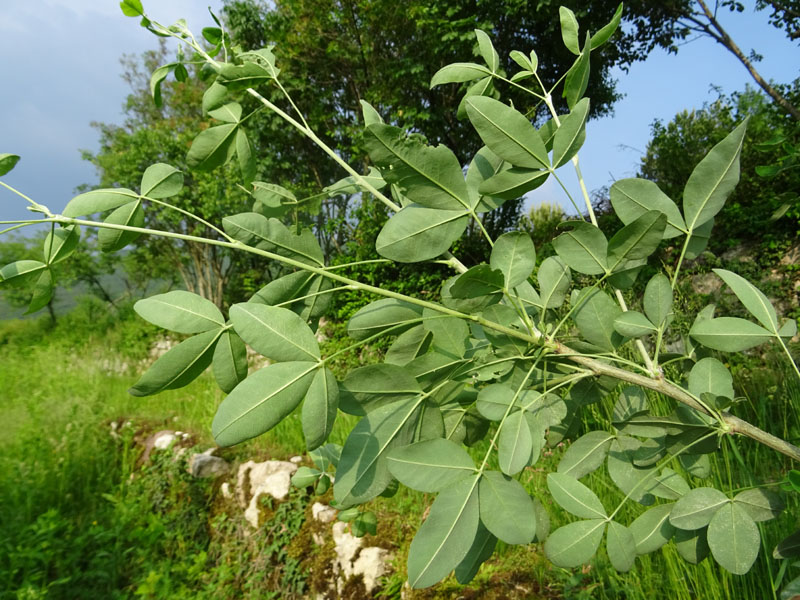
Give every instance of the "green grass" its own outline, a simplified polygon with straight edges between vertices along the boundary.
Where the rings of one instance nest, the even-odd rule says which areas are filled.
[[[211,483],[190,479],[183,464],[166,459],[166,453],[144,469],[137,467],[134,436],[167,428],[190,431],[201,447],[211,445],[210,422],[222,395],[208,373],[186,388],[146,398],[130,397],[125,390],[136,380],[135,368],[152,339],[152,329],[136,320],[104,315],[91,305],[69,314],[54,328],[45,320],[0,324],[0,410],[3,416],[0,443],[0,598],[300,598],[312,584],[305,514],[312,499],[294,491],[288,503],[264,507],[268,525],[256,534],[247,534],[239,510],[225,504]],[[501,544],[470,586],[463,590],[450,579],[433,588],[412,593],[409,598],[536,598],[760,600],[779,597],[772,591],[781,565],[770,556],[776,542],[795,528],[798,500],[790,497],[790,507],[779,520],[762,526],[763,550],[753,570],[744,577],[731,576],[709,558],[694,567],[680,558],[671,543],[652,555],[638,558],[630,574],[614,572],[602,549],[588,567],[569,570],[554,568],[544,560],[540,546],[512,547]],[[800,385],[774,366],[781,360],[769,356],[765,361],[734,364],[744,401],[736,407],[736,413],[789,440],[800,438]],[[433,496],[402,489],[393,498],[374,500],[369,507],[379,515],[379,534],[367,541],[392,548],[398,572],[386,580],[384,597],[400,597],[408,544]],[[748,440],[736,440],[737,452],[728,444],[716,459],[710,484],[727,490],[780,479],[793,465]],[[268,434],[221,453],[230,460],[282,458],[303,452],[304,444],[298,415],[292,415]],[[554,468],[564,449],[559,447],[520,477],[530,493],[545,501],[545,473]],[[600,473],[590,476],[605,506],[612,510],[623,497]],[[593,406],[583,414],[582,432],[607,424],[611,406]],[[331,440],[341,444],[355,419],[345,417],[337,425]],[[631,502],[620,511],[621,522],[629,524],[642,509]],[[568,520],[557,506],[547,504],[554,529]],[[130,421],[133,425],[117,438],[110,436],[110,422]],[[110,373],[101,365],[108,362],[129,364],[130,372]],[[709,485],[701,480],[691,480],[691,486]]]

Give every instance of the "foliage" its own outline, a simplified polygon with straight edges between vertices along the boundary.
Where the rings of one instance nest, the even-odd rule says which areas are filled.
[[[203,99],[213,98],[222,124],[199,132],[187,154],[187,165],[202,172],[236,159],[245,182],[251,173],[238,137],[253,124],[237,99],[246,94],[298,130],[348,174],[344,179],[327,185],[317,194],[335,197],[343,189],[371,197],[392,212],[375,239],[377,254],[397,264],[447,264],[456,274],[443,282],[438,298],[418,297],[349,278],[328,263],[318,240],[308,229],[289,228],[273,216],[298,204],[294,196],[271,186],[267,198],[256,196],[252,211],[226,216],[208,244],[249,253],[295,269],[223,313],[214,303],[185,291],[157,295],[138,302],[134,309],[152,324],[188,336],[156,361],[130,390],[140,397],[185,386],[210,366],[225,396],[213,418],[212,434],[219,445],[230,446],[258,436],[299,413],[308,450],[320,448],[334,431],[339,411],[360,418],[347,436],[336,464],[333,496],[340,514],[394,492],[397,484],[437,495],[408,549],[407,574],[412,588],[428,588],[453,572],[460,583],[470,582],[498,545],[544,544],[544,552],[554,565],[571,569],[590,561],[602,546],[616,571],[629,572],[637,558],[672,542],[685,561],[698,562],[708,555],[737,576],[751,570],[761,545],[759,523],[779,516],[785,501],[764,481],[743,490],[710,486],[710,454],[736,450],[736,434],[800,461],[799,448],[736,416],[733,374],[713,352],[738,353],[770,342],[783,351],[800,378],[786,341],[797,334],[796,322],[780,318],[764,294],[745,279],[723,268],[714,271],[748,312],[748,318],[715,315],[713,305],[701,309],[687,330],[673,329],[676,284],[683,265],[705,250],[714,221],[738,182],[746,119],[715,144],[687,175],[680,207],[652,181],[635,178],[615,182],[609,199],[623,227],[610,238],[597,226],[589,195],[583,195],[589,220],[569,220],[552,244],[556,254],[538,263],[534,243],[526,232],[509,231],[493,238],[481,217],[558,175],[557,168],[573,163],[584,140],[592,53],[607,41],[619,24],[619,16],[595,32],[582,32],[572,10],[560,8],[561,36],[575,61],[555,87],[540,81],[534,53],[510,53],[519,70],[511,78],[532,83],[526,93],[547,106],[552,118],[537,130],[527,116],[490,94],[468,94],[463,108],[483,144],[465,169],[455,152],[387,123],[370,104],[363,102],[364,144],[373,167],[361,174],[314,132],[281,84],[280,64],[271,49],[241,52],[220,29],[203,32],[213,49],[200,45],[181,21],[168,28],[144,16],[142,25],[159,35],[176,37],[217,74]],[[146,231],[109,216],[102,223],[78,217],[129,207],[132,215],[142,203],[178,195],[184,178],[176,168],[158,162],[144,171],[139,192],[119,187],[76,196],[59,216],[32,200],[32,209],[55,228],[42,262],[17,261],[0,269],[4,284],[33,278],[72,252],[78,225],[96,225],[123,240]],[[357,311],[347,323],[351,346],[324,356],[315,330],[331,296],[342,288],[382,297]],[[519,480],[552,446],[571,436],[585,411],[606,411],[605,427],[582,433],[547,474],[541,494],[563,510],[552,533],[544,503],[535,501]],[[434,87],[490,77],[500,90],[507,80],[488,34],[475,30],[481,62],[448,64],[432,76]],[[394,338],[382,362],[350,370],[339,382],[329,367],[340,354],[388,337]],[[650,277],[640,298],[625,295],[663,239],[672,239],[683,248],[675,265]],[[489,261],[469,267],[451,252],[470,225],[486,239]],[[245,344],[271,362],[248,376]],[[200,236],[157,229],[162,237],[202,243]],[[263,88],[281,92],[281,106],[258,92]],[[560,93],[570,111],[559,114],[553,96]],[[144,14],[137,0],[126,0],[127,11]],[[601,498],[599,491],[611,484],[619,493]],[[368,510],[358,527],[369,531]],[[790,543],[778,553],[789,559]]]
[[[722,97],[700,111],[681,112],[669,123],[655,122],[652,127],[652,135],[640,168],[640,176],[655,182],[669,197],[678,197],[688,176],[699,159],[724,138],[734,124],[749,116],[747,132],[741,156],[741,179],[716,221],[715,231],[709,246],[716,251],[735,247],[744,242],[775,247],[800,234],[800,223],[795,192],[800,186],[799,171],[791,168],[779,169],[778,163],[784,159],[784,150],[779,141],[782,136],[789,144],[797,135],[797,128],[758,92],[749,89],[744,92]],[[776,163],[776,169],[761,174],[773,175],[767,178],[759,174],[759,167]],[[786,204],[783,218],[773,219],[774,215]]]

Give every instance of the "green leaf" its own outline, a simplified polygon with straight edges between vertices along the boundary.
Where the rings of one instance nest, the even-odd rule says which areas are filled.
[[[544,184],[550,174],[550,171],[541,169],[519,168],[513,167],[499,172],[480,184],[478,189],[480,194],[503,200],[511,200],[516,199]]]
[[[235,140],[236,150],[241,176],[243,181],[246,185],[251,183],[255,177],[257,166],[253,149],[245,131],[240,128],[237,132]]]
[[[156,163],[147,168],[142,176],[141,183],[141,195],[149,198],[158,199],[170,197],[179,193],[183,187],[184,177],[182,172],[172,166],[162,163]]]
[[[519,332],[527,332],[525,325],[519,315],[514,309],[507,305],[497,304],[488,307],[480,315],[488,321]],[[514,336],[498,332],[487,326],[483,332],[487,339],[497,348],[523,355],[527,349],[528,343]]]
[[[759,488],[742,491],[733,498],[733,503],[742,508],[750,517],[753,521],[758,522],[770,520],[779,516],[786,506],[777,494],[766,489]]]
[[[588,32],[586,40],[580,55],[566,74],[564,86],[563,95],[567,101],[568,106],[571,111],[582,97],[586,90],[588,85],[590,70],[590,60],[591,44]]]
[[[558,255],[570,268],[583,274],[597,275],[605,273],[607,269],[608,242],[600,229],[588,223],[581,221],[569,221],[565,224],[571,226],[572,230],[563,233],[553,240],[552,244]]]
[[[33,292],[32,297],[25,314],[31,314],[46,306],[52,300],[54,288],[52,272],[49,268],[41,272],[33,288]]]
[[[118,229],[100,228],[98,232],[98,243],[102,252],[117,252],[140,237],[140,232]],[[141,201],[134,201],[119,207],[104,219],[104,223],[142,228],[145,224],[144,212],[141,205]]]
[[[699,564],[710,552],[707,540],[707,528],[703,528],[692,531],[677,529],[673,538],[677,552],[683,559],[692,564]]]
[[[335,501],[345,508],[368,501],[382,492],[393,479],[388,468],[387,455],[393,448],[408,445],[412,440],[420,415],[421,399],[406,399],[381,406],[370,412],[353,428],[344,445],[336,474],[334,489]]]
[[[442,353],[457,358],[462,358],[465,352],[470,331],[466,321],[455,317],[450,317],[426,308],[423,312],[423,325],[425,329],[433,334],[433,346]]]
[[[669,521],[669,516],[674,504],[668,503],[658,505],[642,513],[629,527],[634,541],[636,552],[640,554],[647,554],[658,550],[670,540],[676,531]]]
[[[400,334],[386,353],[385,358],[385,363],[401,366],[407,365],[410,361],[427,352],[432,340],[433,335],[420,324]]]
[[[484,66],[474,63],[452,63],[438,70],[433,76],[430,83],[430,88],[447,83],[458,83],[470,81],[492,75],[491,71]]]
[[[688,386],[691,393],[698,397],[705,393],[710,393],[716,396],[721,396],[726,398],[733,399],[734,395],[733,384],[733,379],[730,373],[724,365],[718,360],[712,357],[706,357],[697,362],[693,367],[688,377]]]
[[[604,292],[595,289],[582,293],[576,302],[577,309],[574,314],[574,320],[583,338],[587,341],[605,350],[614,351],[625,339],[615,331],[614,326],[615,321],[623,313],[618,305]],[[588,300],[580,301],[588,293]]]
[[[435,258],[448,250],[455,240],[459,238],[466,228],[468,221],[466,213],[459,211],[431,209],[412,203],[391,217],[380,232],[376,241],[376,249],[381,256],[402,263],[418,262]]]
[[[292,485],[298,488],[305,488],[315,484],[323,473],[321,471],[305,466],[300,466],[291,478]]]
[[[144,16],[144,11],[140,0],[122,0],[120,3],[120,7],[124,15],[130,17],[135,17]]]
[[[419,529],[410,546],[407,567],[408,581],[412,588],[422,588],[430,586],[441,580],[460,564],[471,548],[478,532],[479,520],[479,504],[477,486],[477,478],[470,478],[461,481],[439,494],[430,509],[430,514]]]
[[[708,527],[707,538],[712,555],[719,564],[732,573],[742,575],[748,572],[758,556],[760,545],[760,534],[757,526],[747,512],[741,507],[734,503],[729,503],[718,510],[714,515]]]
[[[76,217],[111,210],[119,207],[125,204],[139,200],[139,195],[129,189],[121,188],[109,188],[95,190],[81,194],[75,197],[68,203],[62,214],[67,217]]]
[[[632,533],[629,528],[622,525],[614,521],[608,522],[607,537],[607,553],[613,567],[620,572],[627,572],[632,568],[636,555],[636,547]]]
[[[589,98],[582,98],[573,108],[569,114],[561,118],[561,125],[556,131],[553,143],[553,154],[552,159],[553,167],[557,168],[569,162],[577,153],[583,144],[586,136],[585,126],[589,110]]]
[[[175,69],[178,65],[178,63],[172,63],[161,66],[154,70],[151,76],[149,84],[152,97],[156,106],[160,108],[163,104],[163,101],[161,93],[161,85],[171,71]]]
[[[392,298],[385,298],[373,302],[357,311],[350,319],[347,327],[348,335],[356,340],[362,340],[391,328],[391,333],[396,334],[421,322],[422,318],[422,308],[416,305],[405,301]]]
[[[608,270],[612,272],[623,266],[626,261],[644,259],[650,256],[657,248],[661,241],[667,217],[658,211],[650,211],[645,213],[616,233],[608,243],[608,255],[607,260]]]
[[[474,540],[466,556],[455,568],[455,575],[456,579],[460,584],[464,585],[470,582],[477,573],[482,563],[489,559],[493,553],[497,542],[497,538],[489,532],[483,524],[479,523],[478,530]]]
[[[303,433],[306,441],[307,449],[313,450],[321,446],[330,436],[336,417],[338,408],[339,390],[338,384],[331,370],[326,367],[322,367],[316,373],[307,393],[303,404],[301,417]]]
[[[219,446],[230,446],[262,434],[276,425],[293,411],[300,403],[310,386],[317,370],[317,364],[309,362],[283,362],[265,367],[255,372],[235,387],[219,406],[212,423],[212,435]]]
[[[656,497],[672,500],[676,500],[685,495],[691,490],[685,480],[677,473],[669,468],[665,467],[660,475],[656,477],[653,485],[649,487],[648,491]]]
[[[70,225],[65,227],[59,227],[52,230],[48,234],[45,240],[43,248],[44,260],[49,265],[56,264],[64,260],[70,256],[77,246],[80,239],[80,228],[76,225]]]
[[[532,72],[536,72],[536,67],[525,54],[517,50],[512,50],[508,56],[515,62],[524,70]]]
[[[228,93],[228,89],[215,80],[206,90],[203,95],[202,106],[203,114],[206,115],[211,111],[224,105]]]
[[[176,290],[140,300],[134,305],[134,309],[142,318],[159,327],[180,333],[194,334],[217,329],[224,327],[225,323],[224,317],[217,307],[210,301],[196,294],[180,290]]]
[[[716,512],[730,502],[727,496],[715,488],[702,487],[693,489],[677,501],[670,516],[670,522],[675,528],[694,530],[707,526]]]
[[[714,146],[695,168],[689,178],[684,189],[683,200],[683,210],[688,231],[693,231],[714,217],[722,208],[726,200],[739,181],[740,155],[748,120],[746,119],[720,142]]]
[[[560,6],[559,11],[562,39],[567,49],[575,55],[580,55],[579,32],[579,26],[577,20],[573,11],[566,7]]]
[[[662,273],[658,273],[650,279],[645,289],[643,300],[643,305],[645,314],[652,323],[659,327],[666,323],[672,316],[673,293],[669,279]]]
[[[493,384],[481,389],[478,393],[476,406],[481,415],[486,418],[493,421],[500,421],[514,400],[515,395],[513,390],[504,384]]]
[[[620,23],[623,10],[623,3],[620,3],[617,8],[610,22],[602,28],[591,37],[591,49],[594,50],[602,45],[611,37],[618,27]]]
[[[797,335],[798,332],[797,323],[794,319],[790,319],[785,322],[778,331],[778,336],[782,338],[786,338],[790,339]]]
[[[515,475],[530,463],[533,447],[533,439],[526,415],[524,411],[516,411],[507,417],[501,426],[498,441],[498,460],[501,470],[508,475]]]
[[[234,143],[238,124],[225,124],[219,126],[211,127],[201,132],[194,140],[186,157],[187,167],[202,171],[210,171],[228,162],[233,156],[235,149]]]
[[[775,548],[773,552],[773,557],[777,559],[790,558],[794,558],[800,556],[800,530],[798,530],[781,541]]]
[[[0,153],[0,176],[6,175],[8,173],[14,168],[20,159],[20,156],[12,154],[4,153]]]
[[[5,283],[10,282],[12,285],[21,287],[33,279],[41,277],[42,271],[49,267],[44,263],[34,260],[20,260],[6,265],[0,269],[0,283]]]
[[[191,337],[172,348],[154,362],[129,391],[132,396],[143,396],[152,395],[165,390],[183,387],[195,379],[211,364],[215,345],[221,333],[221,329],[211,330]]]
[[[300,270],[272,281],[255,293],[249,301],[287,308],[291,309],[305,321],[322,316],[327,311],[331,301],[331,294],[325,292],[333,287],[328,279],[310,272]]]
[[[636,311],[625,311],[618,316],[614,321],[614,330],[621,335],[627,337],[634,338],[657,333],[657,327],[646,318],[643,314]]]
[[[226,232],[237,240],[249,245],[254,245],[263,250],[276,253],[301,262],[315,266],[324,266],[324,257],[317,239],[310,230],[304,229],[300,235],[292,234],[287,227],[277,219],[273,218],[268,219],[262,215],[253,212],[239,214],[223,218],[223,227]]]
[[[602,465],[606,457],[611,441],[614,437],[613,434],[603,431],[592,431],[579,438],[569,446],[558,465],[557,472],[579,479],[595,470]]]
[[[481,96],[469,98],[466,103],[469,118],[482,140],[496,154],[516,167],[539,168],[550,169],[550,162],[542,138],[526,117],[514,109],[492,98]]]
[[[204,39],[210,44],[214,46],[218,45],[222,42],[223,36],[222,30],[218,27],[204,27],[201,32]]]
[[[481,56],[487,64],[489,68],[492,72],[496,72],[499,67],[499,58],[498,54],[494,48],[490,38],[486,33],[479,29],[474,30],[478,42],[479,50]]]
[[[397,184],[411,201],[427,208],[458,211],[469,207],[470,201],[461,167],[455,154],[445,146],[426,146],[415,137],[407,137],[400,128],[381,124],[373,124],[366,128],[365,143],[371,159],[381,168],[384,179],[391,184]]]
[[[208,112],[209,116],[225,123],[237,124],[241,121],[242,107],[238,102],[231,102]]]
[[[436,492],[446,489],[460,480],[473,475],[476,471],[473,461],[460,445],[448,440],[439,438],[420,442],[395,449],[387,455],[389,472],[402,483],[412,489],[425,492]]]
[[[714,223],[714,219],[712,218],[692,231],[688,242],[686,248],[685,256],[687,260],[693,260],[702,254],[705,250],[709,242],[711,233]]]
[[[470,268],[464,273],[458,276],[449,288],[449,293],[453,298],[464,299],[477,298],[493,294],[501,295],[505,280],[503,272],[499,268],[484,264],[480,264]]]
[[[495,471],[486,471],[480,479],[479,486],[479,494],[480,516],[481,521],[492,534],[501,540],[509,544],[527,544],[531,542],[536,534],[536,515],[532,499],[519,482]]]
[[[490,266],[494,269],[500,270],[504,274],[505,287],[510,290],[527,280],[536,265],[536,255],[534,245],[529,235],[524,232],[517,231],[506,233],[497,238],[491,251]]]
[[[653,496],[647,492],[652,485],[657,473],[655,468],[639,468],[633,462],[633,458],[642,445],[638,440],[621,434],[612,442],[607,459],[607,469],[610,477],[623,493],[635,501],[644,504],[652,504]]]
[[[384,122],[383,119],[379,113],[373,106],[361,98],[360,103],[362,110],[364,125],[366,127],[373,124],[381,124]]]
[[[276,184],[255,181],[253,184],[254,189],[252,194],[256,202],[254,206],[254,211],[268,217],[281,217],[288,209],[297,204],[297,200],[295,196],[291,191]]]
[[[777,334],[779,326],[776,311],[765,295],[752,284],[742,277],[735,273],[722,269],[713,269],[714,273],[724,280],[748,311],[767,329],[772,332]]]
[[[536,522],[537,528],[536,535],[534,539],[535,542],[540,543],[547,539],[550,531],[550,520],[548,512],[543,505],[538,499],[534,499],[534,509],[536,517]]]
[[[558,308],[563,302],[569,289],[571,281],[571,275],[569,267],[558,257],[548,257],[542,262],[537,273],[537,277],[540,289],[540,296],[542,304],[545,308]]]
[[[339,195],[351,195],[365,192],[369,192],[362,182],[354,176],[348,176],[323,189],[331,197]],[[374,188],[379,190],[386,187],[386,182],[376,168],[370,166],[368,174],[360,176]]]
[[[518,403],[534,417],[534,422],[542,428],[546,428],[551,427],[560,423],[567,417],[569,409],[567,405],[562,398],[551,393],[542,394],[534,390],[524,390],[520,396]]]
[[[277,76],[278,70],[273,67],[265,67],[254,62],[246,62],[240,65],[235,65],[230,63],[225,64],[220,68],[218,82],[223,85],[231,91],[236,91],[248,88],[255,88],[261,85],[271,82]]]
[[[616,181],[610,189],[610,201],[615,212],[622,222],[627,225],[647,212],[655,210],[664,213],[668,219],[663,235],[664,240],[678,236],[687,231],[685,222],[676,204],[668,197],[660,189],[653,181],[637,178],[629,178]]]
[[[697,341],[708,348],[728,352],[736,352],[748,349],[768,341],[772,336],[769,331],[749,321],[743,319],[731,317],[718,317],[694,323],[689,333]]]
[[[314,361],[320,359],[319,345],[313,332],[297,314],[288,309],[253,303],[238,303],[230,308],[229,314],[235,330],[245,342],[260,354],[274,361]]]
[[[545,543],[544,548],[546,556],[554,565],[564,568],[571,568],[579,566],[589,561],[595,554],[602,540],[605,529],[606,520],[604,518],[578,521],[561,527],[549,535]]]
[[[601,502],[593,491],[569,474],[563,473],[550,473],[547,477],[547,484],[553,498],[561,507],[577,517],[588,519],[605,518],[607,514]]]
[[[229,393],[248,376],[247,349],[245,344],[238,335],[231,331],[224,331],[216,345],[213,356],[212,367],[213,373],[218,385],[225,393]]]

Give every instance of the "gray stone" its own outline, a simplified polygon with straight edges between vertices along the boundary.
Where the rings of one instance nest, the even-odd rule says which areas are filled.
[[[189,462],[189,471],[194,477],[201,478],[206,478],[217,477],[225,475],[229,472],[230,466],[228,462],[221,458],[205,453],[191,455]]]

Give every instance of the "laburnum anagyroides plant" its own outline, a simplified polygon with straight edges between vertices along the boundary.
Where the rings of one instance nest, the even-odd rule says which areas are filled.
[[[689,330],[674,330],[674,292],[683,266],[704,250],[717,215],[739,179],[739,158],[746,126],[743,121],[698,164],[686,183],[681,207],[650,181],[634,178],[617,181],[610,190],[611,205],[624,226],[609,239],[599,227],[578,164],[591,99],[585,97],[592,51],[608,41],[621,21],[622,5],[604,29],[583,35],[571,10],[560,9],[563,41],[576,60],[554,88],[546,89],[537,75],[537,52],[512,51],[510,57],[520,69],[508,77],[487,33],[475,31],[481,63],[453,63],[436,72],[430,85],[468,84],[459,110],[485,144],[465,168],[448,147],[431,145],[383,121],[378,110],[363,102],[364,142],[371,166],[365,174],[350,165],[312,130],[283,86],[272,47],[246,51],[233,46],[220,21],[196,38],[182,20],[167,28],[146,16],[139,0],[122,0],[122,11],[158,36],[173,38],[213,75],[201,103],[212,124],[197,136],[186,155],[190,169],[211,170],[235,160],[252,195],[252,209],[213,224],[179,208],[185,218],[200,221],[215,234],[207,238],[144,228],[144,213],[150,206],[168,207],[185,182],[182,171],[162,163],[144,171],[139,189],[99,189],[77,195],[60,214],[18,192],[42,218],[10,222],[5,232],[33,224],[50,224],[41,260],[19,260],[0,269],[3,284],[33,284],[32,312],[48,304],[54,286],[51,267],[67,258],[79,242],[80,227],[98,227],[101,249],[116,252],[145,234],[215,245],[280,262],[290,273],[267,283],[247,301],[230,306],[227,316],[212,302],[186,291],[172,291],[139,301],[134,308],[146,321],[188,337],[157,360],[130,389],[131,395],[147,395],[187,385],[210,366],[225,397],[213,419],[212,434],[225,447],[262,434],[298,409],[306,442],[317,468],[300,468],[294,483],[326,492],[332,481],[336,508],[359,535],[376,528],[368,502],[397,489],[398,483],[436,496],[410,547],[406,573],[412,587],[428,587],[454,572],[458,582],[469,582],[500,540],[508,544],[542,543],[547,556],[556,566],[575,567],[590,560],[602,544],[614,568],[631,570],[637,557],[673,542],[686,561],[697,562],[709,554],[729,572],[746,574],[757,557],[761,538],[757,523],[774,518],[784,508],[780,495],[766,486],[724,491],[706,485],[711,455],[734,436],[743,436],[799,461],[800,449],[735,416],[733,377],[717,353],[740,352],[767,343],[777,344],[800,375],[787,347],[797,323],[779,318],[767,297],[744,278],[727,270],[714,270],[753,318],[716,316],[712,305],[698,312]],[[376,251],[389,262],[439,261],[453,268],[434,300],[411,297],[340,275],[341,266],[328,266],[314,232],[287,228],[282,218],[313,205],[280,185],[253,180],[256,167],[241,97],[249,97],[317,144],[345,175],[312,198],[348,195],[383,204],[392,214],[376,239]],[[481,216],[553,179],[569,194],[559,175],[562,166],[578,173],[586,217],[571,220],[553,243],[557,255],[539,262],[529,234],[513,230],[491,240]],[[324,357],[314,332],[334,293],[357,290],[377,298],[349,319],[352,346]],[[608,427],[575,438],[533,498],[518,480],[522,472],[536,464],[545,449],[571,437],[582,411],[591,405],[607,416]],[[328,366],[341,353],[385,337],[393,339],[382,363],[354,368],[339,382]],[[491,249],[489,263],[466,267],[450,249],[472,222]],[[645,282],[639,298],[629,294],[648,259],[666,238],[681,249],[677,261]],[[550,119],[536,129],[527,116],[500,99],[507,85],[523,89],[550,110]],[[339,411],[360,417],[342,447],[327,442]],[[160,87],[167,75],[188,76],[181,62],[157,68],[150,81],[155,102],[161,102]],[[615,506],[605,505],[587,483],[602,477],[619,490]],[[574,520],[550,532],[546,496]],[[799,531],[775,548],[777,558],[800,555]],[[271,361],[248,375],[247,346]],[[627,503],[642,507],[637,518],[623,522],[620,511]],[[258,91],[273,85],[285,100],[277,105]],[[14,167],[17,155],[0,155],[0,175]],[[553,95],[564,97],[569,112],[558,113]]]

